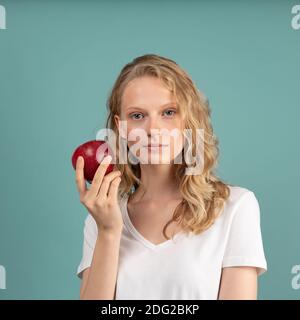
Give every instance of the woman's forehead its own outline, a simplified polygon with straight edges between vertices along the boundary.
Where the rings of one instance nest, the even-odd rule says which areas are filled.
[[[135,79],[128,83],[124,89],[122,96],[122,104],[126,107],[133,106],[140,107],[157,106],[159,107],[164,104],[175,101],[175,98],[173,94],[160,80],[155,78],[142,78]]]

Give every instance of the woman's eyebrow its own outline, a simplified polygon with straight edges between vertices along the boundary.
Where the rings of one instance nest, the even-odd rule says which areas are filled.
[[[177,107],[177,103],[175,102],[170,102],[163,105],[159,107],[161,108],[165,108],[163,107],[170,106]],[[127,106],[126,111],[128,111],[132,109],[137,109],[142,111],[146,110],[141,107],[137,106],[131,106],[129,107],[128,108]]]

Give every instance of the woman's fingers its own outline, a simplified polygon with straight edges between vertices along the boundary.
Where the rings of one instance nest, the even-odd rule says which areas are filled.
[[[104,176],[109,164],[112,159],[111,156],[106,156],[101,162],[94,176],[92,183],[90,187],[89,193],[91,197],[96,197],[98,193]]]
[[[111,172],[103,178],[102,184],[101,184],[98,196],[98,200],[100,200],[101,201],[106,199],[108,194],[108,191],[112,182],[115,178],[120,176],[121,172],[119,171],[114,171],[112,172]]]
[[[84,177],[84,161],[83,157],[79,156],[77,159],[76,164],[76,175],[75,173],[76,180],[76,184],[81,200],[84,195],[87,189],[86,188],[86,183]]]
[[[119,185],[121,181],[121,176],[118,176],[114,178],[110,184],[109,190],[108,193],[108,198],[112,200],[117,200],[118,190]]]
[[[108,166],[112,160],[110,156],[104,158],[98,167],[89,190],[87,188],[84,176],[84,161],[83,157],[79,156],[76,162],[76,182],[81,201],[87,194],[89,199],[95,199],[98,195],[98,202],[106,199],[108,195],[108,192],[111,193],[112,197],[116,196],[117,188],[116,182],[113,183],[117,177],[120,177],[121,173],[119,170],[115,170],[106,175],[105,174]],[[88,194],[86,193],[88,190]]]

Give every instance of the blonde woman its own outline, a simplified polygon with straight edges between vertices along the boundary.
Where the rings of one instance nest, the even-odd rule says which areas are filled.
[[[107,127],[113,130],[117,136],[116,169],[104,177],[110,159],[103,159],[88,190],[83,176],[84,160],[79,156],[76,166],[76,180],[81,202],[89,212],[84,224],[83,256],[76,273],[81,280],[80,299],[257,299],[257,277],[267,270],[260,227],[260,208],[255,194],[247,188],[226,184],[213,172],[217,165],[219,151],[218,142],[211,125],[209,104],[187,73],[174,60],[154,54],[149,54],[135,58],[122,69],[111,91],[107,105],[109,112]],[[186,138],[183,131],[189,128],[193,133],[190,142],[195,156],[196,149],[196,129],[203,129],[203,166],[201,172],[186,175],[186,169],[197,163],[187,164],[183,155]],[[127,139],[136,128],[146,133],[141,139],[142,148],[134,154],[139,163],[131,163],[130,158],[132,147],[137,142]],[[118,160],[120,150],[119,139],[127,143],[128,163],[122,164]],[[180,134],[170,135],[168,144],[163,143],[162,129]],[[126,132],[121,125],[124,120],[128,126]],[[182,163],[174,161],[182,155]]]

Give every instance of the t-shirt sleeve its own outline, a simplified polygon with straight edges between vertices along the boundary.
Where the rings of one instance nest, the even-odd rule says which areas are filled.
[[[97,225],[94,219],[91,215],[90,213],[86,218],[84,223],[83,234],[82,258],[79,265],[78,266],[77,271],[77,275],[81,280],[83,270],[90,266],[91,264],[94,250],[96,241],[97,240],[98,230]]]
[[[257,199],[254,193],[250,190],[243,194],[237,203],[229,229],[229,234],[225,249],[223,260],[222,267],[241,266],[251,266],[256,268],[259,276],[267,270],[267,263],[265,257],[262,238],[260,222],[260,207]]]

